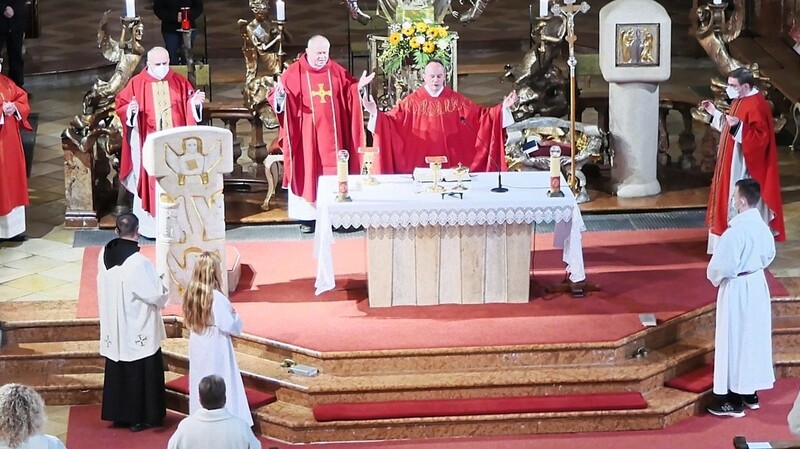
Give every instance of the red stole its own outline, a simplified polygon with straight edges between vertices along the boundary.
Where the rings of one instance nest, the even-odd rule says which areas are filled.
[[[30,109],[27,92],[20,88],[6,76],[0,74],[0,102],[8,101],[14,103],[22,120],[17,119],[15,115],[4,116],[4,124],[0,125],[0,217],[7,215],[16,207],[29,205],[29,201],[25,160],[20,131],[21,127],[29,130],[33,130],[28,121]]]
[[[314,69],[308,63],[304,54],[298,60],[289,66],[281,78],[287,92],[283,113],[277,114],[280,125],[279,144],[284,154],[284,187],[289,187],[293,193],[312,203],[316,202],[318,176],[336,174],[337,151],[344,149],[350,152],[349,167],[350,173],[360,173],[360,158],[357,152],[359,146],[363,146],[363,117],[357,89],[357,80],[336,62],[330,61],[320,69]],[[269,104],[274,104],[274,91],[269,96]]]
[[[405,97],[391,112],[378,114],[375,133],[376,145],[381,148],[378,156],[381,173],[409,174],[416,167],[427,167],[424,157],[444,155],[448,157],[448,162],[445,166],[454,167],[461,163],[472,171],[479,172],[505,170],[504,132],[502,126],[502,105],[488,108],[477,105],[462,95],[446,87],[439,96],[433,98],[424,87]]]
[[[785,241],[785,232],[775,136],[772,115],[769,105],[762,94],[758,93],[734,100],[731,105],[730,114],[740,119],[743,127],[741,148],[747,170],[752,178],[759,182],[763,201],[775,215],[768,225],[776,235],[776,241]],[[706,222],[712,234],[721,235],[728,226],[728,216],[729,202],[732,194],[730,190],[731,180],[731,167],[736,144],[728,124],[724,122],[720,135],[720,145],[709,197]]]
[[[139,112],[136,117],[139,133],[139,141],[135,145],[140,152],[146,138],[149,134],[158,130],[160,123],[165,129],[169,123],[166,116],[171,114],[171,123],[172,127],[195,125],[196,121],[191,108],[190,99],[194,92],[194,88],[186,78],[170,70],[164,80],[158,80],[153,77],[144,69],[139,74],[135,75],[116,97],[116,111],[123,125],[123,139],[119,178],[124,179],[132,173],[133,167],[131,156],[131,128],[127,126],[127,109],[131,99],[135,97],[139,105]],[[151,178],[142,166],[140,166],[137,194],[142,200],[142,208],[155,216],[157,205],[155,193],[155,178]],[[167,82],[169,89],[169,99],[168,106],[163,108],[157,108],[153,95],[153,84],[162,81]]]

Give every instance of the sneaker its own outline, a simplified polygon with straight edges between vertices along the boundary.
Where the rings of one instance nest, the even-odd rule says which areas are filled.
[[[755,393],[751,395],[741,395],[741,398],[743,405],[750,409],[756,410],[760,408],[758,395]]]
[[[742,406],[737,406],[727,401],[725,401],[713,405],[707,408],[708,412],[714,415],[719,416],[742,417],[746,416],[744,410]]]

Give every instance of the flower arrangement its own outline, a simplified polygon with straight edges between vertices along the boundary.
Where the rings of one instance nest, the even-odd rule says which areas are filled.
[[[403,22],[390,25],[388,41],[384,45],[384,52],[378,57],[383,66],[384,73],[397,73],[405,65],[413,65],[421,71],[431,59],[440,60],[445,66],[446,71],[449,72],[451,67],[450,48],[452,44],[452,38],[448,32],[448,26],[430,24],[423,22]]]

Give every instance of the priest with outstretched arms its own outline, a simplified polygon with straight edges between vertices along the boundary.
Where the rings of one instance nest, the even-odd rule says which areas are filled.
[[[362,112],[358,92],[373,80],[374,74],[367,75],[365,71],[358,81],[343,67],[329,58],[330,43],[324,36],[316,35],[309,39],[305,53],[287,68],[276,84],[268,99],[276,114],[280,125],[279,144],[284,155],[284,176],[283,185],[288,191],[288,217],[301,221],[301,231],[305,233],[313,232],[316,214],[317,183],[319,176],[336,174],[337,152],[343,149],[350,152],[349,167],[350,173],[357,174],[360,170],[358,148],[364,145]]]
[[[498,171],[506,169],[504,128],[514,123],[510,109],[518,99],[514,90],[500,104],[489,108],[480,106],[446,86],[446,71],[442,62],[434,59],[428,62],[424,71],[424,85],[400,101],[391,111],[384,113],[378,111],[376,103],[371,96],[362,98],[363,106],[370,116],[367,128],[374,133],[374,145],[380,148],[379,171],[385,174],[409,174],[417,167],[426,167],[425,156],[446,156],[449,164],[454,167],[460,163],[474,172]]]

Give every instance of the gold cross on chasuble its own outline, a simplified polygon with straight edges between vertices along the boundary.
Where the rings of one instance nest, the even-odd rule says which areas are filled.
[[[311,93],[312,99],[315,95],[316,96],[320,98],[320,103],[322,104],[326,103],[326,96],[328,97],[332,96],[332,91],[330,90],[325,90],[324,88],[324,84],[322,83],[318,83],[318,90],[316,91],[311,91]]]
[[[165,81],[159,81],[151,84],[152,94],[154,107],[155,119],[155,125],[158,130],[173,128],[172,105],[170,95],[169,84]]]

